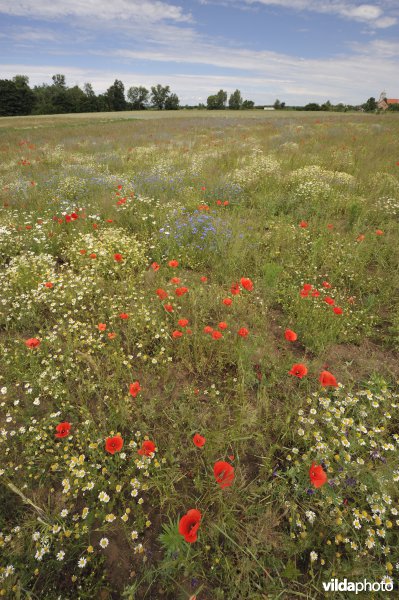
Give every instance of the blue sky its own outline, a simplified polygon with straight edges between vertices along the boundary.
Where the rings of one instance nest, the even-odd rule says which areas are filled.
[[[179,96],[182,103],[196,104],[222,88],[229,92],[239,88],[244,97],[259,103],[273,103],[276,97],[290,105],[325,101],[359,103],[386,90],[389,97],[399,98],[399,0],[381,0],[366,2],[355,0],[26,0],[0,0],[0,78],[10,78],[17,74],[28,74],[31,85],[51,82],[51,74],[64,73],[69,85],[92,83],[96,92],[105,91],[117,77],[123,81],[126,89],[133,85],[168,84]]]

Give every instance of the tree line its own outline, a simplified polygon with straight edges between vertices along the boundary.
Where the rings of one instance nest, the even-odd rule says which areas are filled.
[[[253,100],[243,99],[241,92],[237,88],[228,98],[228,93],[221,88],[216,94],[208,96],[206,104],[202,103],[196,106],[181,106],[177,94],[171,92],[170,87],[159,84],[151,86],[150,90],[143,86],[132,86],[125,92],[124,84],[118,79],[103,93],[99,94],[95,93],[90,83],[85,83],[82,90],[79,86],[67,87],[64,74],[57,74],[52,76],[52,84],[43,84],[30,87],[28,77],[24,75],[17,75],[10,80],[6,79],[0,79],[0,116],[8,116],[71,113],[98,112],[141,110],[172,110],[196,108],[211,110],[243,110],[256,108],[263,109],[265,106],[256,106]],[[379,109],[374,98],[369,98],[364,104],[355,106],[341,103],[334,105],[329,101],[323,104],[309,103],[304,106],[288,106],[278,99],[268,107],[277,110],[289,109],[311,111],[331,111],[344,112],[352,110],[363,110],[367,112],[374,112]],[[399,110],[399,105],[391,105],[388,110]]]

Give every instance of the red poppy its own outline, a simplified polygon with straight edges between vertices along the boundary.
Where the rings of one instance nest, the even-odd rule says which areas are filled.
[[[111,219],[106,219],[106,222],[109,223],[113,223],[113,220]]]
[[[324,288],[328,289],[332,287],[330,283],[326,281],[322,281],[324,282],[322,284]]]
[[[248,291],[252,291],[254,287],[252,280],[248,278],[241,278],[240,282],[243,288]]]
[[[227,328],[228,326],[226,322],[221,322],[218,324],[218,328],[222,330],[228,329]]]
[[[41,341],[37,338],[30,338],[25,341],[25,344],[28,348],[33,349],[34,349],[40,346]]]
[[[166,299],[168,296],[167,292],[163,289],[162,288],[158,288],[156,291],[157,296],[162,300]]]
[[[221,332],[215,330],[215,331],[211,332],[213,333],[211,334],[213,339],[218,340],[216,339],[221,339],[223,336]]]
[[[383,235],[384,232],[380,229],[377,229],[375,233],[380,236]]]
[[[46,282],[44,285],[45,287],[50,289],[53,288],[53,283],[51,282]]]
[[[116,262],[121,262],[123,260],[123,256],[119,253],[115,253],[117,254],[114,254],[114,258]]]
[[[179,319],[178,324],[179,326],[184,328],[185,327],[187,326],[189,322],[188,319],[182,318],[183,319]]]
[[[176,288],[175,293],[179,297],[187,293],[188,292],[188,288],[183,286],[183,287]]]
[[[320,296],[320,292],[319,291],[315,289],[315,290],[312,291],[311,296],[314,297],[318,297]]]
[[[343,312],[342,308],[338,307],[333,307],[333,312],[338,315],[344,314],[343,313]]]
[[[229,205],[229,201],[224,201],[223,204],[223,206],[228,206]]]
[[[206,441],[206,438],[197,433],[193,436],[193,441],[194,445],[200,448],[204,446]]]
[[[217,461],[214,466],[214,476],[221,489],[231,486],[234,480],[235,475],[234,474],[234,467],[228,463],[224,461]]]
[[[167,312],[173,312],[173,306],[170,304],[165,304],[164,307]]]
[[[205,276],[203,276],[200,278],[201,282],[205,283],[203,282],[207,282],[208,278]]]
[[[154,442],[149,440],[147,440],[142,443],[142,447],[138,450],[138,454],[142,455],[143,456],[149,456],[153,453],[154,453],[156,447]]]
[[[217,200],[216,203],[218,206],[221,206],[222,204],[221,200]]]
[[[285,331],[285,339],[292,342],[297,340],[297,335],[293,330],[287,329]]]
[[[86,249],[83,249],[79,250],[79,252],[82,256],[83,255],[87,253],[87,250]]]
[[[312,285],[308,283],[305,283],[303,286],[303,290],[307,291],[311,291],[312,287]]]
[[[223,300],[223,304],[227,306],[231,306],[232,302],[232,299],[230,298],[224,298]]]
[[[99,331],[105,331],[107,326],[105,326],[107,325],[103,323],[99,323],[98,326]]]
[[[65,218],[65,222],[67,222],[67,223],[71,222],[72,219],[70,215],[66,215]]]
[[[93,223],[92,226],[95,230],[96,229],[98,228],[98,224],[97,223]]]
[[[120,183],[117,187],[118,190],[121,190],[123,187]]]
[[[155,272],[159,270],[160,269],[160,265],[156,262],[153,262],[151,265],[151,267]]]
[[[182,280],[178,277],[174,277],[171,279],[171,283],[173,284],[177,284],[176,285],[180,283],[181,281]]]
[[[168,262],[168,266],[173,268],[178,267],[179,263],[176,259],[172,260]]]
[[[241,328],[240,328],[238,332],[237,332],[239,336],[246,338],[249,334],[249,330],[247,328],[243,327]]]
[[[332,224],[327,224],[327,228],[330,230],[332,230],[334,227],[334,225]]]
[[[330,297],[326,297],[325,299],[324,297],[324,301],[328,304],[332,306],[334,304],[334,300]]]
[[[361,242],[365,239],[365,235],[364,234],[360,234],[357,238],[356,241]]]
[[[92,259],[96,259],[97,257],[98,256],[94,253],[92,253],[88,256]]]
[[[307,375],[308,371],[307,367],[303,364],[301,363],[298,363],[294,364],[289,372],[289,374],[297,377],[301,379],[305,376]]]
[[[61,422],[63,423],[59,423],[56,427],[56,430],[55,437],[60,438],[62,438],[68,436],[70,432],[71,426],[72,425],[68,422]]]
[[[114,338],[118,335],[116,333],[112,332],[111,332],[107,334],[108,338],[111,340],[116,339]]]
[[[129,393],[134,397],[136,397],[139,392],[141,391],[141,387],[138,381],[134,381],[136,382],[130,384],[129,389]]]
[[[172,337],[175,339],[180,338],[184,335],[183,334],[181,331],[175,330],[174,332],[173,330]]]
[[[128,314],[123,312],[124,313],[120,313],[119,316],[119,318],[123,319],[121,320],[126,320],[130,317],[129,316]]]
[[[311,482],[315,488],[319,488],[323,486],[327,481],[327,475],[324,470],[322,466],[312,463],[312,465],[309,470],[309,475]]]
[[[304,289],[301,289],[300,292],[300,296],[303,297],[308,297],[309,293],[310,292]]]
[[[201,519],[201,513],[196,509],[191,509],[180,519],[178,529],[179,534],[184,536],[185,541],[189,543],[194,543],[197,539],[197,533],[200,525]]]
[[[328,371],[322,371],[319,378],[319,382],[321,383],[323,387],[327,387],[329,386],[334,387],[338,387],[338,385],[335,377]]]
[[[120,452],[123,446],[123,439],[121,436],[117,435],[118,436],[110,437],[106,438],[105,446],[105,450],[109,453],[113,454],[117,452]]]
[[[211,334],[213,332],[213,328],[210,326],[205,326],[203,331],[207,334]]]
[[[232,295],[239,295],[240,293],[240,287],[238,283],[236,282],[234,282],[231,287],[231,291]]]
[[[71,214],[71,218],[74,220],[78,219],[78,214],[74,212],[72,213]]]
[[[308,222],[307,222],[303,220],[302,220],[299,225],[302,228],[307,228],[308,226]]]

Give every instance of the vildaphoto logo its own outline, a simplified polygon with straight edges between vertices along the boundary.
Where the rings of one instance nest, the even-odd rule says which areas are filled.
[[[357,594],[361,592],[368,591],[379,592],[377,591],[388,592],[393,591],[393,581],[381,582],[370,582],[365,579],[363,581],[353,582],[345,578],[344,580],[332,579],[328,582],[322,582],[323,587],[325,592],[333,592],[344,591],[353,592]]]

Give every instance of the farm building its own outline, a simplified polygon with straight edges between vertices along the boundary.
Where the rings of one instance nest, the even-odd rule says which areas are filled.
[[[382,92],[379,99],[377,103],[378,108],[384,110],[388,109],[390,105],[392,105],[399,104],[399,99],[386,98],[386,92]]]

